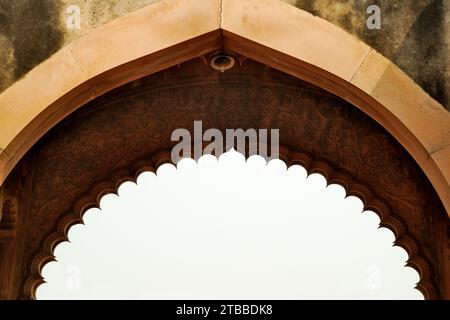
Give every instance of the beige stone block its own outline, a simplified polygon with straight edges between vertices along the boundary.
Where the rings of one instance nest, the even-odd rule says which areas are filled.
[[[218,29],[219,25],[219,0],[165,0],[157,3],[115,20],[97,29],[92,33],[85,36],[72,44],[74,55],[89,78],[93,77],[122,64],[164,49],[179,43]]]
[[[391,62],[382,55],[375,50],[371,50],[360,67],[356,72],[350,82],[354,85],[366,93],[370,95],[383,75],[386,69],[390,66]]]
[[[31,71],[22,79],[17,82],[0,95],[0,148],[5,149],[16,135],[39,114],[55,101],[80,84],[86,81],[86,77],[75,60],[71,52],[69,47],[65,47],[52,56],[52,57],[36,67]]]
[[[428,177],[433,181],[433,185],[441,200],[446,210],[449,217],[450,217],[450,144],[442,149],[437,151],[433,153],[429,159],[427,164],[422,168],[427,172],[431,173],[433,175]]]
[[[431,97],[401,70],[391,63],[385,69],[372,91],[371,96],[380,103],[397,118],[401,120],[406,127],[415,135],[429,153],[448,144],[450,136],[450,113]],[[360,82],[365,90],[369,90],[372,85],[368,77],[366,82]]]
[[[444,148],[440,150],[435,152],[431,155],[433,159],[436,164],[440,169],[447,182],[447,188],[450,194],[450,145],[449,145]]]
[[[370,47],[349,34],[326,21],[288,4],[277,0],[224,0],[221,23],[223,29],[294,57],[319,67],[344,79],[349,81],[370,51]]]

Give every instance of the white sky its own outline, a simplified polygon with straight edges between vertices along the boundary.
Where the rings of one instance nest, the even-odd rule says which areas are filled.
[[[307,177],[305,169],[297,165],[287,169],[282,161],[274,160],[267,165],[261,157],[253,156],[246,162],[241,154],[233,151],[221,156],[219,160],[210,155],[202,157],[197,164],[193,159],[183,159],[177,169],[172,165],[162,165],[156,175],[148,172],[140,175],[136,183],[127,182],[119,188],[119,196],[109,194],[101,199],[101,209],[91,209],[85,215],[85,224],[72,227],[69,232],[70,243],[66,242],[56,248],[55,254],[58,261],[45,265],[43,274],[48,283],[40,286],[37,293],[39,299],[423,299],[422,293],[413,288],[419,279],[417,272],[405,265],[407,254],[402,248],[392,246],[394,234],[386,228],[379,228],[379,218],[372,212],[362,212],[362,202],[354,197],[345,198],[345,189],[336,185],[327,186],[324,177],[315,173]]]

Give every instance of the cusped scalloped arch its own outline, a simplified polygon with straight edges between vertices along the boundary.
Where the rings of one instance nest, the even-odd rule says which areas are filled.
[[[370,210],[376,213],[380,218],[380,226],[390,229],[395,235],[395,245],[405,249],[408,255],[407,266],[414,268],[419,274],[420,280],[415,287],[428,299],[436,298],[435,286],[430,277],[430,268],[428,264],[419,254],[419,245],[408,233],[401,221],[393,215],[388,205],[374,195],[370,187],[357,182],[348,174],[334,170],[326,161],[315,160],[307,154],[301,153],[291,153],[285,148],[281,147],[280,160],[284,161],[288,168],[293,165],[299,165],[305,168],[308,175],[315,173],[322,175],[327,180],[327,185],[336,184],[345,188],[346,196],[356,196],[363,202],[363,211]],[[69,240],[68,235],[69,229],[76,224],[83,224],[83,217],[87,210],[94,208],[100,209],[100,202],[103,197],[108,194],[118,195],[118,191],[121,185],[126,182],[136,182],[139,175],[144,172],[152,172],[156,174],[157,170],[162,164],[171,163],[171,150],[157,152],[149,158],[138,159],[128,166],[115,171],[104,180],[95,184],[88,192],[75,200],[70,210],[58,223],[56,230],[47,237],[41,251],[36,255],[31,265],[31,272],[24,285],[24,298],[36,299],[36,292],[38,287],[45,282],[41,272],[46,264],[55,260],[54,251],[58,244]]]

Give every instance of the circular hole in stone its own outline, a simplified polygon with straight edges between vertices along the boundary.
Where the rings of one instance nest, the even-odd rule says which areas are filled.
[[[211,66],[216,70],[223,72],[230,69],[234,66],[235,61],[234,60],[231,56],[225,55],[219,55],[215,57],[214,57],[211,62]]]

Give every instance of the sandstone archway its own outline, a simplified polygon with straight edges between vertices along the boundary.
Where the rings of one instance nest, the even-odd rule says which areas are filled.
[[[367,207],[379,213],[383,223],[393,229],[400,245],[407,249],[413,265],[421,275],[420,289],[427,298],[449,297],[449,273],[447,240],[448,218],[442,205],[450,212],[450,133],[450,115],[392,63],[364,44],[328,23],[307,13],[277,1],[206,0],[200,6],[193,0],[166,0],[112,22],[67,46],[0,95],[0,180],[3,192],[2,240],[1,295],[7,298],[31,298],[41,279],[39,273],[43,264],[50,259],[54,245],[64,239],[68,227],[103,192],[143,168],[155,167],[165,158],[160,155],[171,146],[158,141],[143,154],[111,159],[102,172],[97,166],[80,165],[86,157],[95,159],[93,146],[112,146],[101,138],[93,145],[76,143],[81,138],[96,142],[94,138],[82,134],[95,131],[93,122],[99,105],[119,103],[136,103],[125,97],[141,87],[139,80],[151,74],[167,88],[185,74],[213,80],[205,87],[207,100],[218,101],[220,90],[236,90],[237,100],[246,101],[247,109],[239,109],[236,104],[228,103],[230,117],[220,112],[208,123],[213,127],[224,128],[228,126],[268,127],[272,125],[309,128],[307,135],[327,136],[309,146],[299,146],[300,136],[293,135],[284,141],[287,163],[300,163],[313,171],[322,172],[332,182],[340,183],[365,200]],[[304,80],[333,94],[357,107],[371,118],[346,106],[343,116],[341,108],[325,107],[316,119],[312,108],[308,116],[295,114],[295,94],[291,92],[271,108],[249,112],[254,105],[262,107],[265,77],[277,81],[286,75],[265,73],[252,60]],[[213,76],[207,63],[187,62],[199,56],[208,63],[208,55],[221,49],[239,55],[240,64],[233,73]],[[177,120],[169,126],[165,115],[149,119],[148,126],[166,125],[167,132],[176,127],[189,127],[196,112],[174,109],[170,119]],[[389,158],[361,164],[352,149],[366,155],[393,152]],[[258,94],[251,96],[251,89],[237,84],[245,73]],[[54,183],[69,190],[66,197],[51,193]],[[85,186],[73,191],[76,181],[63,179],[64,175],[76,175]],[[67,157],[72,146],[75,166],[62,169],[55,162],[73,164]],[[272,113],[285,103],[284,119]],[[281,88],[289,91],[296,80],[291,77]],[[43,192],[59,200],[58,204],[38,196]],[[139,123],[147,136],[156,130]],[[315,88],[317,97],[328,96],[325,92]],[[198,110],[198,115],[212,117],[206,110]],[[66,132],[71,139],[61,133],[61,126],[69,128]],[[166,68],[179,64],[181,71]],[[110,138],[112,128],[103,128]],[[122,114],[117,117],[126,122],[127,116]],[[351,137],[356,137],[357,144],[351,145]],[[127,152],[118,146],[118,155]],[[362,132],[351,133],[355,126]],[[141,141],[137,134],[131,141]],[[349,139],[337,138],[346,133]],[[35,224],[24,220],[27,215]],[[309,87],[301,82],[296,87]],[[83,181],[84,174],[93,175]],[[171,110],[169,105],[159,111]],[[395,165],[400,158],[403,165]],[[330,120],[325,125],[321,118]]]

